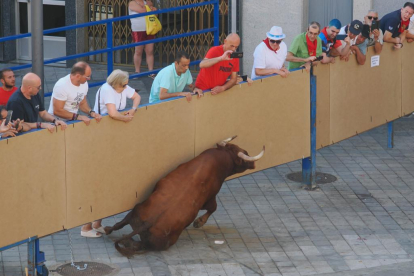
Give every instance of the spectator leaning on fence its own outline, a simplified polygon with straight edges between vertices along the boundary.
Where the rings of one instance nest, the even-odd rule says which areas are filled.
[[[149,102],[152,103],[157,101],[179,96],[185,96],[189,102],[192,98],[191,92],[182,92],[187,84],[191,91],[198,94],[200,98],[203,94],[203,90],[196,88],[193,84],[193,79],[191,73],[189,69],[190,62],[190,58],[186,52],[181,51],[176,54],[175,62],[168,66],[162,69],[157,75],[152,85],[150,95]]]
[[[140,102],[141,98],[137,92],[132,88],[128,84],[129,80],[129,76],[128,72],[123,71],[116,69],[109,75],[105,84],[103,84],[96,94],[96,98],[95,102],[94,111],[100,114],[108,113],[111,118],[117,120],[128,122],[132,120]],[[133,100],[133,105],[131,109],[123,114],[118,111],[125,109],[126,105],[126,99],[129,98]]]
[[[345,26],[340,29],[339,35],[346,35],[345,39],[343,40],[342,45],[338,49],[341,53],[340,59],[343,60],[348,61],[351,53],[350,48],[354,45],[356,44],[356,40],[359,34],[361,33],[363,25],[361,21],[357,20],[353,20],[351,23]]]
[[[307,31],[295,37],[292,43],[289,48],[286,60],[289,61],[288,69],[291,70],[301,67],[303,67],[309,72],[312,62],[314,62],[316,58],[322,55],[322,42],[319,36],[320,30],[320,24],[317,22],[311,22],[308,27]]]
[[[370,26],[368,25],[363,25],[362,29],[361,34],[358,35],[355,42],[355,45],[352,45],[350,50],[352,54],[355,54],[357,62],[360,65],[364,65],[366,60],[366,56],[368,40],[370,36]]]
[[[409,27],[410,19],[414,12],[414,4],[411,2],[406,2],[402,8],[393,12],[387,14],[381,19],[380,24],[380,28],[384,35],[384,42],[394,43],[394,47],[398,49],[403,47],[403,43],[406,37],[406,32]]]
[[[7,111],[5,106],[0,106],[0,138],[13,137],[15,137],[18,131],[14,128],[12,122],[9,122],[6,126],[5,122],[6,122]]]
[[[74,64],[71,70],[71,73],[64,77],[58,80],[54,87],[48,112],[56,117],[65,121],[70,120],[82,120],[86,125],[90,125],[90,117],[78,114],[79,109],[94,118],[99,122],[101,120],[101,116],[93,111],[89,106],[87,101],[88,85],[87,80],[90,80],[92,72],[91,67],[85,62],[81,61]]]
[[[223,45],[217,46],[210,48],[205,57],[200,64],[200,71],[196,81],[196,87],[203,90],[211,90],[212,95],[215,95],[229,89],[235,85],[237,81],[237,72],[239,72],[239,58],[230,58],[230,54],[235,52],[240,44],[240,38],[236,33],[231,33],[226,38]],[[231,78],[227,80],[229,76]]]
[[[144,49],[146,54],[146,60],[148,67],[149,71],[154,70],[154,43],[144,45],[136,46],[135,45],[134,64],[136,73],[140,73],[141,68],[142,56]],[[130,21],[131,21],[132,39],[134,43],[155,39],[155,35],[147,35],[146,30],[146,25],[145,16],[141,16],[143,17],[131,18]],[[145,5],[148,5],[151,9],[151,11],[155,11],[156,9],[153,5],[152,1],[148,0],[147,1],[139,0],[131,0],[128,5],[129,15],[132,15],[147,12]],[[150,74],[149,77],[151,78],[155,78],[155,74]]]
[[[13,121],[18,119],[22,120],[29,125],[31,129],[38,128],[43,128],[47,129],[52,133],[55,129],[55,125],[48,123],[38,122],[39,115],[44,121],[53,123],[56,125],[60,125],[63,131],[66,127],[66,123],[57,119],[46,111],[42,101],[38,93],[41,88],[41,80],[35,73],[28,73],[23,77],[21,86],[10,98],[7,104],[7,110],[13,110],[12,119]]]
[[[327,27],[323,28],[320,33],[319,36],[321,38],[322,44],[322,52],[323,58],[321,62],[324,63],[335,63],[335,56],[337,56],[341,54],[342,53],[336,49],[341,48],[342,44],[338,39],[337,41],[336,37],[340,30],[341,26],[341,22],[337,19],[332,19],[329,23]]]
[[[368,47],[373,46],[376,54],[380,54],[382,50],[383,40],[383,33],[381,29],[376,29],[372,28],[372,22],[380,23],[378,21],[378,12],[373,10],[369,10],[367,15],[364,18],[364,24],[369,25],[370,32],[368,41],[367,45]]]
[[[2,83],[2,87],[0,87],[0,105],[6,105],[11,95],[18,89],[15,85],[15,76],[14,72],[10,69],[4,69],[0,71],[0,82]]]
[[[265,39],[256,47],[253,55],[254,59],[252,71],[251,75],[253,80],[254,79],[260,76],[264,76],[274,74],[278,74],[284,77],[288,76],[289,72],[284,66],[287,54],[287,47],[283,40],[286,36],[283,32],[282,28],[278,26],[273,26],[270,31],[266,33],[267,38]]]

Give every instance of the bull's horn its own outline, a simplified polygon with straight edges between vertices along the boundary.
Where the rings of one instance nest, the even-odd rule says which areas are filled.
[[[265,146],[263,146],[263,149],[257,156],[251,157],[241,152],[238,153],[238,157],[239,157],[244,160],[246,161],[250,161],[253,162],[259,160],[264,154],[265,150]]]
[[[228,138],[218,143],[218,145],[223,146],[223,147],[229,142],[233,140],[238,136],[236,135],[230,138]]]

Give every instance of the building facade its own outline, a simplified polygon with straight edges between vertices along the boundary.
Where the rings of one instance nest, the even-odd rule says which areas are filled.
[[[333,18],[339,18],[343,24],[347,24],[353,19],[362,19],[368,10],[373,9],[378,11],[380,17],[387,13],[402,7],[406,0],[288,0],[264,0],[260,1],[234,0],[220,0],[220,41],[222,42],[229,32],[238,32],[242,39],[240,50],[244,52],[242,70],[243,74],[250,74],[253,61],[253,53],[255,48],[265,37],[266,32],[274,25],[281,26],[286,36],[285,42],[289,45],[295,36],[306,30],[309,21],[318,21],[323,26]],[[127,15],[128,0],[43,0],[44,8],[43,29],[54,28]],[[44,45],[45,59],[68,55],[106,48],[106,25],[100,25],[71,31],[55,33],[44,37]],[[165,36],[188,32],[212,27],[214,23],[212,5],[183,11],[164,14],[159,16],[164,28],[158,36]],[[185,49],[190,55],[192,60],[202,59],[213,43],[212,33],[157,43],[155,49],[156,67],[162,67],[172,62],[176,51]],[[31,0],[1,0],[0,5],[0,37],[31,32]],[[24,38],[13,42],[0,43],[0,61],[20,60],[25,61],[31,61],[31,38]],[[113,28],[114,32],[113,39],[115,46],[131,43],[130,28],[129,20],[114,23]],[[114,61],[116,65],[132,65],[134,48],[114,52]],[[196,3],[203,0],[152,0],[159,9],[163,9]],[[88,62],[106,63],[106,54],[87,57]],[[68,61],[66,65],[70,66],[73,62]]]

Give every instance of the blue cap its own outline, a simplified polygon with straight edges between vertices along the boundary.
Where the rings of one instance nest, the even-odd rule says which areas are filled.
[[[329,22],[328,26],[331,27],[333,26],[334,27],[338,29],[341,29],[342,24],[341,23],[338,19],[333,19]]]

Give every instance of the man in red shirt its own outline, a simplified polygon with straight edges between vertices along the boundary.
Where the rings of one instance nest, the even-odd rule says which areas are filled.
[[[6,105],[8,100],[13,93],[17,90],[17,87],[15,87],[15,76],[13,71],[9,69],[4,69],[0,71],[0,82],[2,83],[2,87],[0,87],[0,105]]]
[[[207,53],[205,58],[200,64],[201,69],[196,81],[195,86],[203,90],[211,90],[212,95],[215,95],[229,89],[237,83],[237,73],[239,70],[239,59],[235,58],[230,58],[230,54],[237,50],[237,49],[240,44],[240,38],[236,33],[231,33],[226,38],[223,45],[212,47]]]

